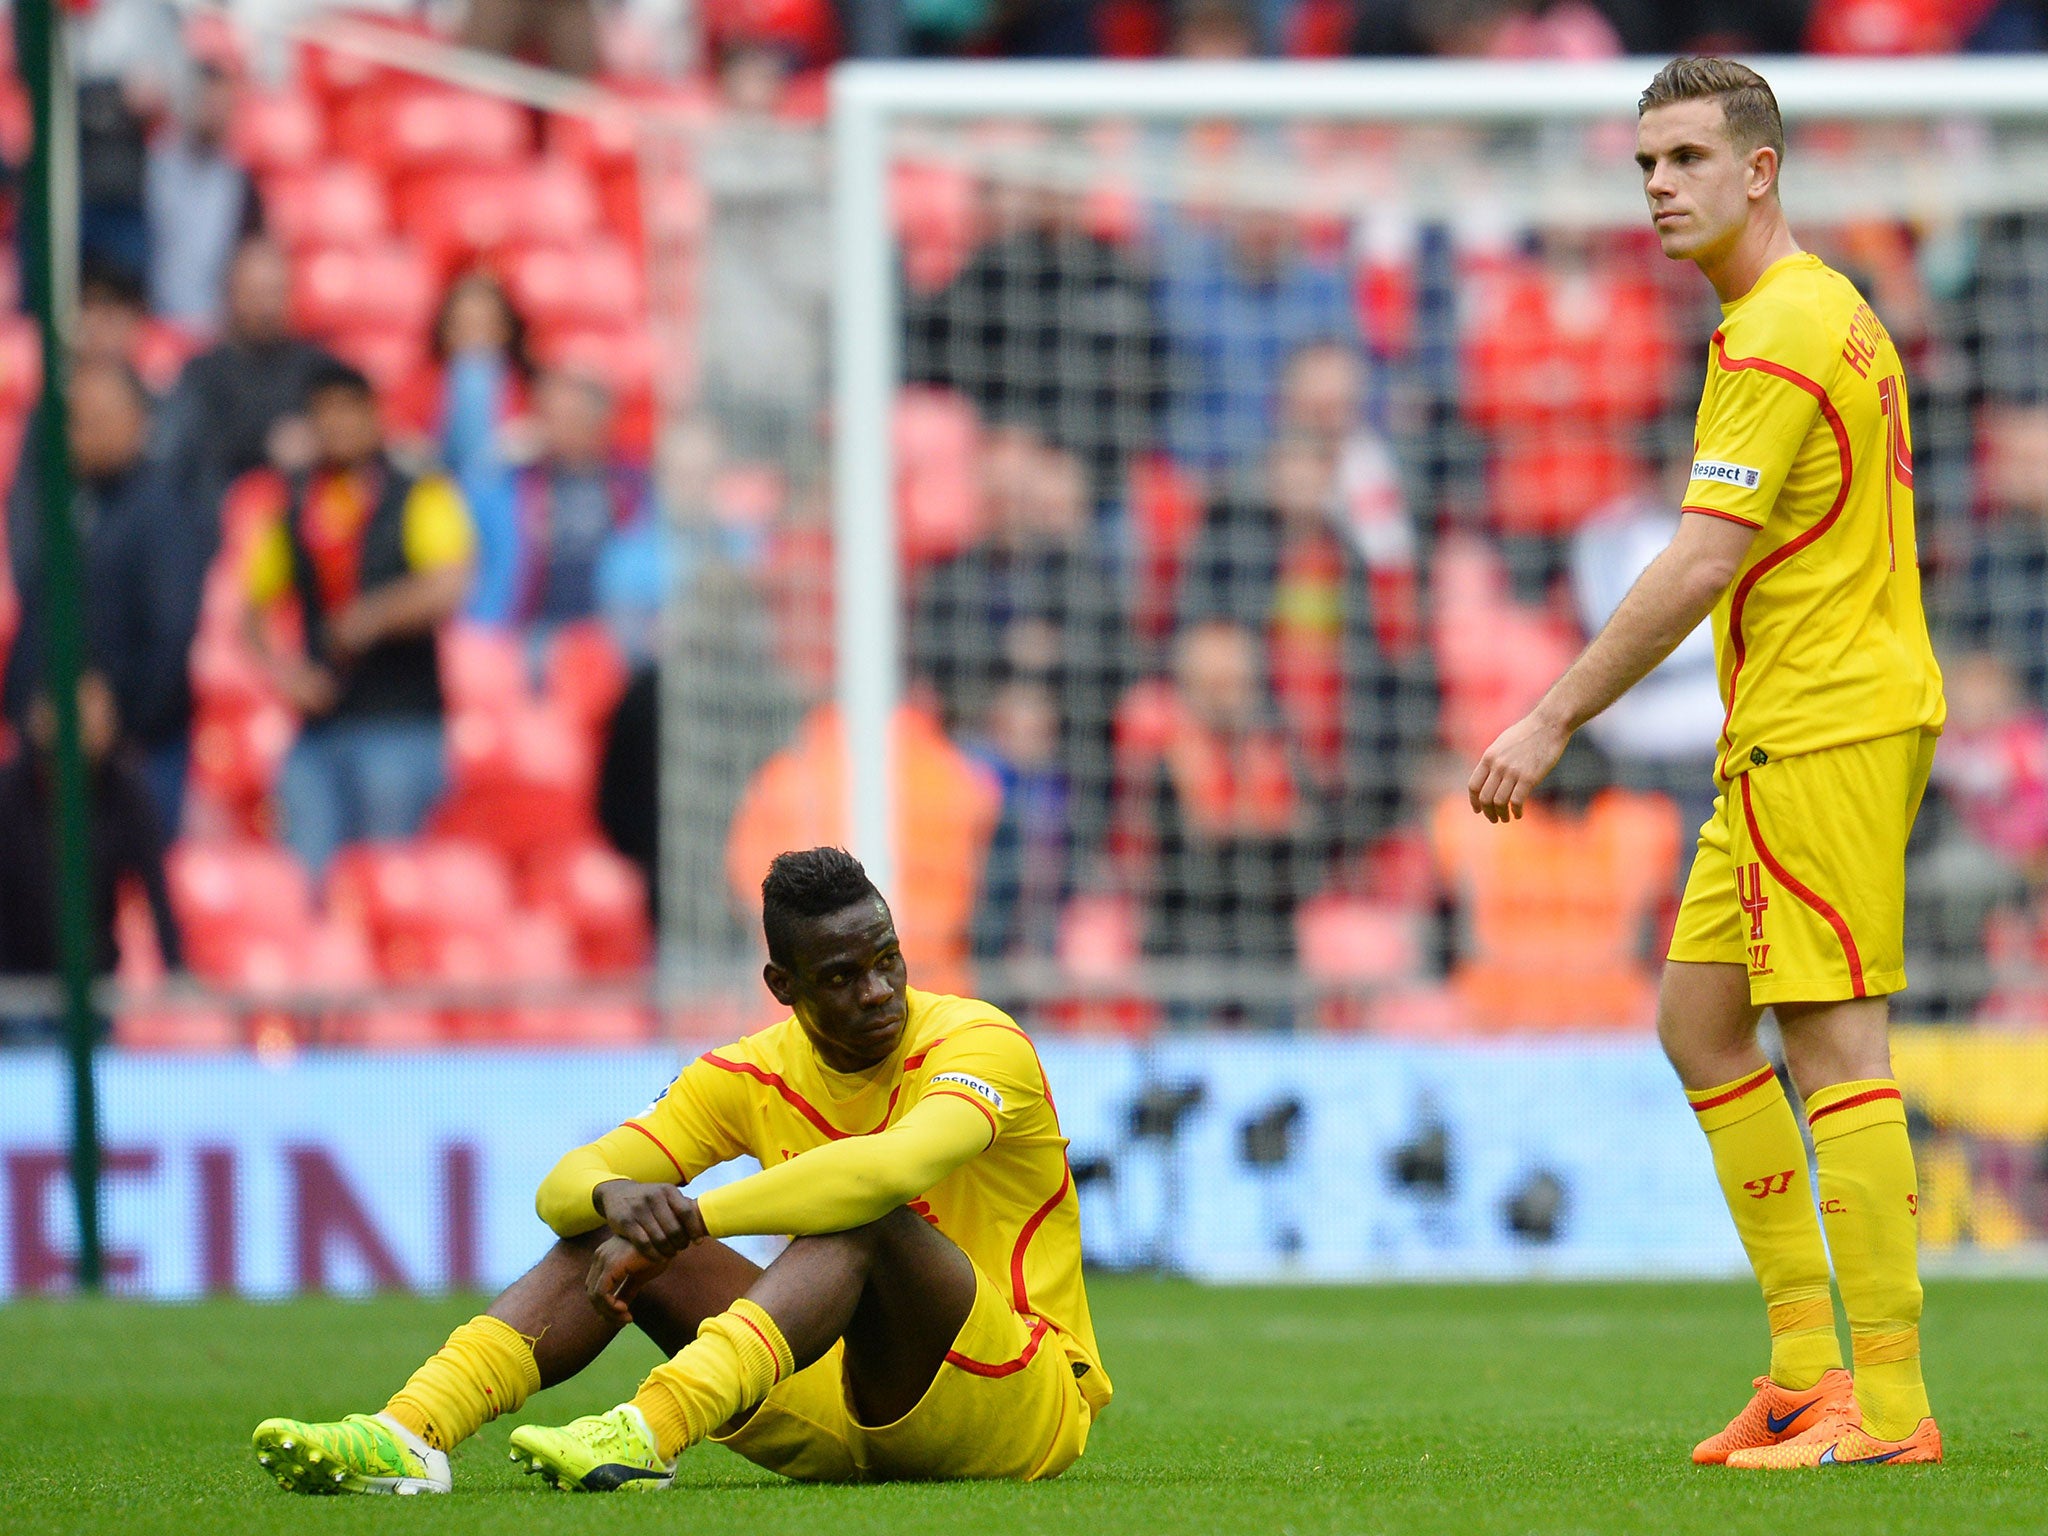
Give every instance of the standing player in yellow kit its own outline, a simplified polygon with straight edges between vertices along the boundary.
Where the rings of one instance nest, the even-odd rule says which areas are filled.
[[[1033,1046],[1013,1020],[984,1002],[911,990],[888,907],[851,854],[824,847],[777,857],[764,884],[765,981],[790,1018],[693,1061],[643,1114],[561,1159],[538,1191],[538,1211],[560,1238],[550,1253],[416,1371],[380,1413],[323,1424],[270,1418],[253,1435],[259,1463],[288,1491],[418,1494],[449,1490],[448,1450],[534,1392],[577,1373],[630,1321],[670,1354],[628,1403],[559,1428],[526,1425],[512,1433],[513,1460],[574,1492],[666,1489],[679,1451],[709,1438],[792,1479],[1055,1477],[1079,1456],[1112,1388],[1099,1360],[1082,1279],[1078,1205],[1056,1112]],[[758,1158],[764,1170],[691,1200],[677,1186],[741,1154]],[[746,1234],[796,1234],[764,1271],[715,1239]]]
[[[1939,1462],[1942,1443],[1921,1381],[1915,1175],[1901,1096],[1889,1067],[1887,994],[1903,989],[1904,852],[1945,716],[1941,679],[1927,635],[1916,559],[1911,448],[1902,365],[1882,324],[1849,281],[1795,244],[1778,199],[1783,129],[1769,85],[1731,60],[1678,59],[1660,71],[1640,100],[1637,159],[1664,254],[1694,261],[1721,297],[1680,530],[1601,632],[1539,704],[1488,748],[1469,780],[1472,807],[1497,822],[1515,818],[1576,730],[1641,679],[1711,612],[1726,717],[1716,774],[1721,793],[1700,837],[1660,992],[1658,1032],[1709,1142],[1719,1180],[1768,1305],[1772,1357],[1748,1407],[1693,1452],[1695,1461],[1758,1468]],[[1818,1215],[1795,1113],[1754,1038],[1762,1007],[1776,1011],[1790,1075],[1803,1096],[1818,1169]],[[1853,1342],[1854,1383],[1842,1363],[1829,1286],[1830,1251]]]

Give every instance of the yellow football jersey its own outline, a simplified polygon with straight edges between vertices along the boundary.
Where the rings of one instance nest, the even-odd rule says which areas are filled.
[[[868,1074],[840,1075],[823,1065],[795,1017],[704,1055],[685,1068],[649,1109],[626,1124],[659,1146],[682,1182],[742,1154],[773,1167],[827,1142],[881,1131],[895,1124],[927,1094],[954,1093],[979,1107],[991,1121],[993,1141],[912,1205],[1003,1287],[1014,1311],[1047,1321],[1059,1336],[1094,1412],[1100,1414],[1113,1390],[1101,1364],[1083,1283],[1078,1201],[1053,1098],[1030,1038],[1009,1016],[983,1001],[911,990],[905,1031],[890,1059]]]
[[[1724,781],[1770,760],[1918,730],[1938,731],[1946,718],[1942,682],[1927,631],[1916,555],[1911,440],[1902,363],[1883,325],[1849,280],[1809,253],[1774,262],[1745,296],[1723,307],[1723,321],[1712,340],[1684,509],[1729,519],[1762,530],[1712,616],[1725,719],[1717,770]]]

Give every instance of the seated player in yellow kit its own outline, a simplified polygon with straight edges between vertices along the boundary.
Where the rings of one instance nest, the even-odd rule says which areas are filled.
[[[1696,263],[1720,297],[1680,530],[1599,634],[1535,709],[1492,744],[1470,777],[1471,806],[1497,822],[1516,818],[1575,730],[1641,679],[1711,612],[1725,716],[1714,814],[1703,827],[1661,985],[1658,1033],[1707,1138],[1719,1182],[1765,1296],[1771,1360],[1745,1408],[1693,1450],[1696,1463],[1763,1469],[1940,1462],[1943,1448],[1921,1375],[1914,1160],[1888,1050],[1888,995],[1904,989],[1904,854],[1945,717],[1943,687],[1924,621],[1916,556],[1912,461],[1903,365],[1882,323],[1849,280],[1797,246],[1778,198],[1785,139],[1775,96],[1759,75],[1728,59],[1678,59],[1659,72],[1639,101],[1638,165],[1664,254]],[[1819,1209],[1796,1116],[1755,1035],[1763,1007],[1772,1007],[1814,1144]],[[1831,1262],[1851,1332],[1854,1377],[1844,1370],[1829,1283]]]
[[[692,1062],[639,1117],[561,1159],[542,1185],[536,1206],[560,1239],[546,1257],[412,1375],[381,1412],[327,1424],[267,1419],[253,1435],[258,1461],[291,1492],[442,1493],[450,1487],[447,1452],[482,1425],[585,1367],[630,1320],[669,1354],[629,1403],[556,1429],[525,1425],[512,1435],[513,1459],[560,1489],[666,1489],[679,1452],[709,1438],[778,1473],[805,1480],[1053,1477],[1077,1459],[1112,1390],[1100,1363],[1082,1280],[1078,1206],[1055,1109],[1033,1047],[1014,1021],[984,1002],[912,991],[888,907],[851,854],[822,847],[778,856],[764,882],[765,982],[792,1017]],[[758,1158],[762,1171],[692,1199],[677,1186],[742,1154]],[[789,1246],[764,1271],[716,1239],[747,1234],[794,1234]]]

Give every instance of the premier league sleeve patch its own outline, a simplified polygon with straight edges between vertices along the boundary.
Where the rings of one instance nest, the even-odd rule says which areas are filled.
[[[1725,484],[1748,490],[1756,489],[1760,483],[1761,472],[1755,468],[1730,462],[1701,459],[1692,464],[1690,475],[1692,481],[1707,481]]]
[[[940,1084],[952,1084],[965,1088],[999,1111],[1004,1108],[1004,1101],[1000,1093],[988,1083],[965,1073],[949,1071],[937,1074],[930,1080],[932,1088]]]

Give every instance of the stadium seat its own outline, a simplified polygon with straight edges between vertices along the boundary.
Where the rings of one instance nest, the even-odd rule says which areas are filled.
[[[545,697],[566,716],[584,724],[594,735],[602,732],[630,680],[626,659],[602,622],[586,621],[565,626],[551,638],[546,660]]]
[[[1413,909],[1327,891],[1300,903],[1295,918],[1297,951],[1304,973],[1319,981],[1349,984],[1383,983],[1413,977],[1422,966],[1421,915]]]
[[[389,203],[382,182],[363,166],[342,159],[279,171],[266,179],[264,186],[264,212],[270,232],[294,251],[317,247],[362,247],[385,238],[391,230]]]
[[[506,99],[464,92],[437,85],[416,85],[352,97],[334,117],[334,142],[343,152],[392,176],[407,176],[459,167],[501,166],[524,157],[531,147],[528,121],[520,106]]]
[[[898,161],[891,172],[890,190],[892,219],[903,254],[904,271],[913,289],[922,293],[936,292],[957,275],[972,253],[979,231],[979,198],[973,175],[965,169],[935,162]]]
[[[1092,989],[1114,983],[1142,959],[1143,915],[1134,899],[1120,893],[1092,892],[1074,895],[1061,915],[1054,954],[1063,974],[1078,984],[1079,996],[1050,1004],[1044,1012],[1048,1023],[1059,1032],[1141,1038],[1156,1031],[1161,1017],[1157,1004],[1140,995],[1097,995]]]
[[[446,967],[440,944],[447,934],[489,934],[513,911],[511,876],[501,856],[481,843],[429,838],[407,843],[355,844],[338,853],[327,882],[327,903],[330,916],[368,934],[384,979],[397,981],[433,979]]]
[[[10,416],[24,417],[41,387],[41,351],[39,337],[33,320],[25,316],[9,314],[0,318],[0,404]]]
[[[427,356],[427,340],[419,327],[410,323],[397,325],[381,324],[341,327],[328,334],[328,344],[336,355],[363,371],[382,397],[387,398],[417,371]]]
[[[900,391],[893,420],[900,536],[905,560],[914,567],[945,559],[965,549],[980,532],[980,423],[972,404],[955,390],[913,385]]]
[[[436,301],[434,274],[415,248],[405,241],[391,240],[358,247],[324,247],[308,252],[298,264],[294,282],[293,311],[297,324],[323,337],[374,327],[413,330],[422,335]]]
[[[1576,625],[1552,613],[1527,607],[1514,601],[1506,569],[1496,551],[1476,538],[1460,536],[1443,539],[1436,560],[1431,636],[1442,690],[1440,729],[1446,745],[1462,756],[1477,754],[1532,704],[1575,657],[1580,641]]]
[[[272,173],[309,167],[318,162],[325,148],[325,125],[318,102],[312,96],[295,90],[245,89],[238,95],[229,134],[230,148],[235,158],[258,178],[268,178]]]
[[[242,966],[245,949],[256,939],[286,944],[303,939],[314,925],[311,880],[291,853],[280,846],[250,841],[201,842],[186,838],[172,848],[165,865],[173,907],[185,945],[187,966],[197,975],[227,980]]]
[[[435,813],[430,826],[436,834],[488,843],[510,859],[523,859],[543,848],[586,840],[597,835],[594,810],[596,755],[589,733],[559,709],[548,705],[524,705],[501,713],[471,711],[454,717],[449,734],[452,792]]]
[[[530,862],[523,890],[529,906],[558,915],[574,942],[578,969],[585,975],[602,976],[636,971],[647,964],[654,949],[644,882],[638,868],[605,844],[593,841],[537,853]]]
[[[644,320],[644,298],[639,264],[625,245],[606,235],[572,247],[538,247],[515,252],[506,259],[505,275],[514,301],[537,329],[619,329]]]
[[[519,638],[508,629],[459,621],[442,629],[438,644],[442,681],[450,713],[509,711],[527,699],[526,664]]]

